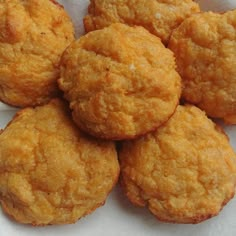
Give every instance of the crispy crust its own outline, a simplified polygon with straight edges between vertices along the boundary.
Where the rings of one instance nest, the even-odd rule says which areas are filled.
[[[119,164],[117,159],[117,155],[114,143],[96,140],[80,131],[75,125],[71,119],[69,109],[65,103],[58,99],[54,99],[47,105],[33,109],[29,107],[18,112],[0,135],[0,201],[5,212],[17,221],[21,223],[36,225],[61,224],[73,223],[82,217],[92,212],[98,207],[103,205],[108,195],[117,182],[119,174]]]
[[[73,119],[80,128],[94,136],[106,139],[118,140],[135,138],[154,130],[169,119],[174,112],[178,104],[181,91],[181,80],[178,74],[175,70],[176,65],[172,53],[163,46],[159,39],[151,34],[142,27],[131,27],[121,24],[114,24],[101,30],[91,32],[71,44],[63,55],[61,63],[61,77],[58,82],[60,88],[64,91],[65,97],[70,103],[70,106],[73,112]]]
[[[184,87],[182,97],[188,102],[196,105],[207,112],[208,117],[223,118],[226,123],[231,124],[236,124],[236,65],[235,67],[236,55],[235,53],[236,49],[236,9],[222,14],[209,12],[196,14],[185,20],[173,33],[169,43],[169,47],[175,54],[179,73],[181,75]]]
[[[141,133],[137,135],[133,136],[123,134],[122,136],[113,136],[109,135],[109,136],[103,134],[99,134],[93,131],[93,129],[86,129],[86,126],[84,126],[79,123],[77,123],[77,125],[80,129],[86,133],[88,133],[94,137],[106,140],[120,141],[125,140],[131,140],[139,138],[148,134],[149,133],[156,131],[157,129],[165,125],[168,121],[173,115],[175,111],[178,106],[178,104],[177,103],[175,109],[172,114],[170,114],[162,124],[158,124],[150,130],[145,131],[145,133]],[[76,118],[74,118],[75,123],[76,122]],[[73,116],[73,113],[72,114]]]
[[[46,103],[53,97],[59,96],[59,92],[56,81],[59,76],[59,62],[62,53],[65,49],[74,39],[74,31],[72,23],[69,17],[62,6],[55,1],[41,0],[31,0],[23,1],[13,0],[0,3],[0,32],[1,30],[0,40],[0,100],[10,105],[21,107],[34,106]]]
[[[88,15],[84,19],[84,25],[87,32],[106,27],[113,23],[124,23],[133,26],[137,25],[142,26],[150,32],[155,35],[161,38],[163,43],[166,44],[168,43],[171,32],[180,25],[183,20],[191,15],[200,11],[199,5],[191,0],[148,0],[150,1],[142,0],[118,0],[120,1],[112,0],[90,0],[90,4],[88,8]]]
[[[174,114],[167,123],[154,132],[135,140],[123,142],[119,151],[119,156],[121,167],[121,185],[126,195],[132,203],[138,206],[143,207],[147,206],[152,213],[160,220],[165,222],[180,223],[191,223],[195,224],[217,215],[223,207],[234,195],[236,183],[236,155],[229,143],[228,138],[221,128],[208,119],[202,111],[195,107],[189,105],[187,106],[179,106]]]
[[[55,0],[49,0],[56,5],[61,8],[64,8],[63,5],[62,5]]]
[[[225,115],[227,116],[223,117],[225,123],[231,125],[236,125],[236,115]]]

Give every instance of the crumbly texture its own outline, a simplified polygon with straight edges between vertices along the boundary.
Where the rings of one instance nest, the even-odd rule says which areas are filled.
[[[121,180],[124,191],[132,203],[142,207],[147,206],[152,213],[161,221],[177,223],[198,223],[218,214],[221,209],[234,195],[236,179],[236,156],[228,141],[227,136],[210,120],[205,115],[201,110],[193,106],[178,106],[177,110],[167,123],[156,131],[136,140],[123,142],[119,154],[121,165]]]
[[[88,15],[84,19],[84,25],[87,32],[94,30],[103,28],[113,23],[117,23],[118,22],[127,24],[131,26],[137,25],[142,26],[155,35],[161,38],[163,43],[166,44],[168,41],[173,30],[179,26],[185,18],[189,17],[190,15],[200,11],[198,4],[191,0],[122,0],[90,0],[90,4],[88,8]]]
[[[168,119],[173,113],[179,101],[181,90],[181,86],[180,77],[175,69],[175,60],[172,52],[164,47],[159,39],[147,31],[142,27],[137,27],[133,28],[123,24],[117,23],[101,30],[91,32],[81,38],[70,45],[63,55],[61,63],[61,77],[59,81],[60,88],[64,91],[66,100],[70,101],[70,106],[73,111],[73,118],[79,127],[89,133],[95,136],[107,139],[127,139],[135,137],[155,129]]]
[[[223,118],[228,124],[236,124],[236,10],[222,14],[218,14],[210,12],[194,15],[183,22],[180,27],[175,30],[170,41],[169,47],[175,54],[177,60],[178,70],[183,80],[184,87],[183,92],[183,97],[185,100],[194,104],[206,111],[207,115],[212,117]]]
[[[36,225],[59,224],[73,223],[82,217],[90,213],[100,206],[103,205],[107,196],[117,181],[119,173],[119,166],[115,146],[113,142],[107,142],[93,139],[80,131],[71,120],[69,110],[63,102],[59,100],[54,100],[47,105],[33,109],[29,108],[20,111],[14,118],[4,131],[0,134],[0,200],[3,210],[19,222],[23,223]]]
[[[55,1],[49,0],[6,0],[0,2],[0,93],[0,100],[11,105],[22,107],[39,105],[48,102],[53,97],[58,96],[59,92],[56,82],[59,76],[59,62],[62,53],[65,49],[74,39],[74,31],[72,23],[70,19],[62,6]]]

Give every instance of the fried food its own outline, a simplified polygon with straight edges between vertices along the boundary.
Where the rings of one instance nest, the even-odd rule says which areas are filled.
[[[184,89],[183,90],[183,97],[185,100],[194,104],[206,111],[207,115],[218,118],[223,118],[228,124],[236,124],[236,10],[223,14],[219,14],[208,12],[195,15],[189,18],[182,23],[180,27],[175,30],[170,40],[169,48],[174,52],[177,60],[178,70],[183,80]]]
[[[59,92],[56,82],[59,76],[59,62],[62,53],[65,49],[74,39],[74,31],[72,23],[70,19],[62,6],[55,1],[49,0],[6,0],[0,2],[0,93],[0,100],[11,105],[22,107],[33,106],[46,103],[53,97],[58,96]]]
[[[142,207],[147,206],[152,213],[161,221],[177,223],[198,223],[211,217],[217,215],[222,208],[234,195],[236,180],[236,155],[230,145],[227,137],[218,126],[208,119],[202,111],[196,107],[190,106],[178,106],[177,110],[167,123],[154,132],[135,140],[123,142],[119,154],[121,165],[121,178],[124,191],[130,201],[134,204]]]
[[[34,109],[28,108],[20,111],[8,125],[6,129],[0,134],[0,200],[3,210],[19,222],[36,225],[59,224],[73,223],[80,218],[92,212],[98,207],[104,204],[106,198],[118,179],[119,167],[115,146],[113,142],[107,142],[93,139],[80,131],[75,125],[70,117],[70,112],[66,105],[61,100],[53,100],[48,104]]]
[[[84,19],[84,25],[87,32],[94,30],[103,28],[110,25],[110,24],[118,22],[127,24],[131,26],[137,25],[142,26],[155,35],[161,38],[163,43],[167,44],[168,41],[173,30],[179,26],[184,19],[195,13],[200,11],[198,4],[191,0],[118,0],[90,0],[90,4],[88,8],[88,15]]]
[[[176,65],[172,52],[164,47],[159,39],[147,31],[142,27],[130,27],[123,24],[117,23],[101,30],[94,31],[89,33],[70,45],[63,55],[61,63],[61,77],[59,81],[59,87],[64,91],[66,99],[70,102],[70,106],[73,111],[73,118],[79,127],[90,134],[101,138],[118,140],[132,138],[146,133],[155,129],[168,119],[173,113],[179,101],[181,90],[181,84],[179,75],[175,70]]]

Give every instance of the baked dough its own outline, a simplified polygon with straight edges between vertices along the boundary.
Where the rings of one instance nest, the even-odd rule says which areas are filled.
[[[178,106],[177,110],[167,123],[154,132],[135,140],[123,142],[119,154],[121,166],[121,176],[122,186],[126,195],[133,204],[143,207],[147,206],[152,213],[161,221],[177,223],[198,223],[211,217],[217,215],[224,205],[234,196],[236,180],[236,155],[230,145],[227,137],[220,128],[216,125],[199,109],[193,106]]]
[[[59,100],[53,100],[48,104],[34,109],[28,108],[19,111],[3,132],[0,135],[0,202],[4,211],[20,223],[38,225],[74,223],[80,218],[92,212],[98,207],[104,204],[107,196],[117,181],[119,173],[119,166],[115,146],[113,142],[107,142],[93,139],[80,131],[75,125],[71,119],[69,109],[65,103]]]
[[[65,49],[74,39],[74,29],[71,21],[64,8],[55,1],[47,0],[6,0],[0,2],[0,100],[8,104],[21,107],[32,106],[47,103],[51,98],[59,95],[59,91],[56,82],[59,76],[59,63],[61,55]]]
[[[65,97],[70,103],[74,120],[79,127],[90,134],[101,138],[118,140],[134,138],[151,131],[164,123],[173,114],[178,103],[181,91],[181,80],[179,74],[175,71],[176,64],[172,52],[164,47],[160,40],[142,27],[130,27],[123,24],[117,23],[101,30],[91,32],[71,44],[64,53],[61,62],[61,77],[59,80],[59,86],[64,92]]]

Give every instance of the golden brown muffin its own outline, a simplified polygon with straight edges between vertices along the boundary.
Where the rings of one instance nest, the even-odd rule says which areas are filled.
[[[48,102],[51,98],[58,95],[58,90],[56,81],[59,76],[59,62],[62,53],[65,49],[74,39],[74,31],[72,23],[62,6],[55,1],[45,0],[6,0],[0,2],[0,93],[0,100],[11,105],[23,107],[28,106],[34,106]]]
[[[121,163],[121,178],[124,191],[130,201],[134,204],[142,207],[147,206],[152,213],[161,221],[177,223],[198,223],[218,214],[221,209],[234,195],[236,180],[236,156],[228,141],[227,136],[209,119],[205,115],[201,110],[193,106],[178,106],[177,110],[167,123],[156,131],[136,140],[123,142],[119,155]]]
[[[191,17],[184,21],[179,28],[174,31],[170,41],[169,47],[175,54],[177,60],[178,70],[183,80],[184,87],[183,92],[183,97],[185,100],[194,104],[206,111],[207,115],[213,117],[222,118],[227,122],[231,124],[236,124],[236,10],[222,14],[218,14],[210,12],[198,14]]]
[[[36,225],[59,224],[73,223],[80,218],[90,213],[100,206],[103,205],[107,196],[115,184],[117,180],[119,172],[119,166],[114,143],[96,140],[82,133],[75,125],[69,116],[69,112],[65,104],[59,100],[54,100],[47,105],[33,109],[29,108],[20,111],[17,114],[0,136],[0,200],[3,210],[19,222]]]
[[[63,55],[61,63],[61,77],[59,81],[59,86],[65,93],[65,98],[70,101],[70,106],[73,111],[73,118],[79,127],[92,135],[103,138],[116,140],[133,138],[140,135],[155,129],[168,119],[173,113],[179,101],[181,91],[180,78],[178,74],[175,70],[176,65],[172,52],[164,47],[159,39],[147,31],[142,27],[130,27],[123,24],[117,23],[101,30],[91,32],[81,38],[70,45]]]
[[[167,44],[172,31],[186,18],[192,14],[200,11],[198,4],[191,0],[118,0],[90,0],[90,4],[88,8],[88,15],[84,19],[84,24],[86,32],[90,31],[103,28],[113,23],[118,23],[118,22],[127,24],[131,26],[137,25],[142,26],[152,33],[161,38],[163,43]]]

